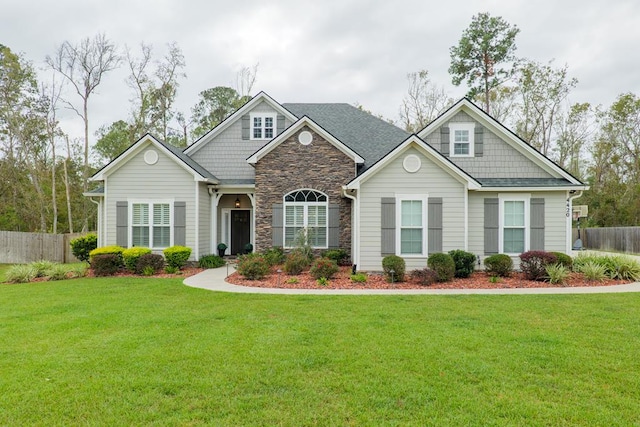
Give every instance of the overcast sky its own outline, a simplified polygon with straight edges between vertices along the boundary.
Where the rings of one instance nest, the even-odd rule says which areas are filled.
[[[102,33],[119,45],[135,48],[142,42],[153,44],[158,58],[163,54],[167,43],[176,41],[185,55],[187,79],[182,79],[176,106],[188,116],[201,90],[217,86],[233,86],[236,72],[243,66],[259,64],[255,92],[263,90],[280,102],[337,102],[360,103],[366,108],[391,119],[397,119],[400,104],[407,88],[406,73],[427,68],[433,82],[444,87],[455,98],[463,97],[466,87],[453,87],[447,71],[450,63],[449,48],[455,45],[475,14],[485,12],[501,17],[521,30],[516,39],[518,56],[544,62],[554,59],[557,66],[568,64],[570,75],[580,81],[571,96],[571,101],[610,105],[621,92],[640,93],[640,2],[636,0],[487,0],[450,0],[446,1],[402,0],[385,1],[345,0],[308,1],[300,0],[261,1],[257,0],[158,0],[154,1],[134,0],[3,0],[0,16],[0,43],[20,52],[38,68],[44,68],[44,58],[66,40],[76,44],[83,38]],[[129,116],[132,94],[125,82],[126,68],[107,74],[90,102],[91,130]],[[62,125],[74,136],[81,136],[80,118],[69,113]]]

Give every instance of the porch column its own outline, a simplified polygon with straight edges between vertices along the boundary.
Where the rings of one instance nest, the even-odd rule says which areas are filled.
[[[217,247],[218,241],[217,230],[218,218],[217,209],[220,199],[224,193],[218,193],[216,192],[211,194],[211,243],[210,254],[217,254]]]
[[[247,197],[250,199],[252,207],[251,228],[251,236],[250,241],[254,248],[254,251],[256,251],[255,242],[255,219],[256,213],[255,198],[255,194],[253,193],[247,193]]]

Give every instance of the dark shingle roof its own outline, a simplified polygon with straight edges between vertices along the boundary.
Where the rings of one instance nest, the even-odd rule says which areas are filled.
[[[174,154],[181,160],[191,168],[203,177],[211,179],[217,181],[216,177],[190,157],[183,153],[182,149],[181,149],[156,138],[163,146],[169,150]]]
[[[550,187],[572,185],[569,181],[563,178],[477,178],[483,187]]]
[[[284,103],[284,107],[299,118],[306,115],[347,146],[365,159],[364,170],[375,163],[409,136],[407,132],[387,122],[346,103]]]

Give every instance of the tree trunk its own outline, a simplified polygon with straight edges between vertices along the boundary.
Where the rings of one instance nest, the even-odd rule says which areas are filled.
[[[69,181],[68,171],[67,164],[71,157],[71,150],[69,142],[68,136],[66,137],[67,151],[67,157],[63,163],[64,169],[64,180],[66,196],[67,212],[68,217],[69,233],[74,233],[73,225],[73,221],[71,205],[71,201]]]

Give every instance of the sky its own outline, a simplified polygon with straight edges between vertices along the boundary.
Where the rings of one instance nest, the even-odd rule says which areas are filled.
[[[141,42],[152,44],[157,58],[165,54],[167,43],[176,42],[185,55],[187,77],[181,80],[175,107],[188,116],[201,91],[216,86],[234,86],[236,73],[243,67],[259,64],[254,92],[264,91],[279,102],[344,102],[356,104],[390,119],[399,120],[399,108],[407,90],[407,73],[427,69],[434,84],[442,86],[455,100],[465,95],[466,87],[453,87],[448,71],[450,61],[449,48],[457,44],[473,15],[482,12],[501,17],[521,30],[516,39],[518,56],[545,63],[553,59],[556,66],[568,65],[569,75],[578,79],[578,84],[569,97],[571,102],[587,102],[609,106],[619,94],[629,92],[640,95],[640,3],[636,0],[450,0],[446,1],[406,0],[381,1],[351,0],[308,1],[304,0],[234,0],[100,0],[3,0],[0,16],[0,43],[21,54],[38,69],[41,80],[50,82],[52,72],[46,69],[45,60],[66,40],[73,44],[102,32],[122,49],[127,46],[135,52]],[[107,74],[90,101],[89,109],[91,137],[98,127],[129,116],[133,94],[125,82],[127,71],[125,65]],[[75,113],[68,111],[61,113],[63,129],[74,137],[82,136],[82,123]],[[77,95],[67,92],[66,99],[78,103]]]

